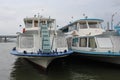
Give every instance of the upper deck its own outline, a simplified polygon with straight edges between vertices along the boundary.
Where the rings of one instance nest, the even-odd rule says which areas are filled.
[[[100,24],[104,21],[101,19],[93,19],[87,18],[89,19],[83,19],[77,20],[67,25],[60,29],[61,30],[64,32],[68,32],[77,31],[80,36],[83,35],[88,35],[88,34],[92,35],[96,35],[100,34],[105,30],[103,29],[102,28],[102,24]]]
[[[51,19],[49,16],[49,18],[39,17],[40,16],[36,17],[37,16],[29,18],[24,18],[25,27],[26,31],[35,30],[37,30],[41,28],[41,23],[43,26],[43,24],[48,26],[48,30],[55,30],[56,26],[56,20],[55,19]]]

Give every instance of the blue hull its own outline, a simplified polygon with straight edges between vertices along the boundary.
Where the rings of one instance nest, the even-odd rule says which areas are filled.
[[[63,52],[49,53],[27,53],[19,52],[16,50],[12,50],[11,53],[13,55],[20,56],[33,57],[55,57],[64,56],[67,55],[65,56],[72,54],[74,52],[72,51]]]

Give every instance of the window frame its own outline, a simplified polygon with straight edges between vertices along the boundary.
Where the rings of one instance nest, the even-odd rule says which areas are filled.
[[[86,37],[80,37],[79,40],[79,47],[87,47],[88,42],[88,38]],[[86,39],[84,43],[84,45],[82,39]]]
[[[95,37],[89,37],[88,40],[88,47],[90,48],[97,48],[97,46],[96,42]],[[94,43],[89,40],[93,39],[94,41]],[[92,42],[92,47],[91,45]],[[93,46],[94,44],[94,47]]]

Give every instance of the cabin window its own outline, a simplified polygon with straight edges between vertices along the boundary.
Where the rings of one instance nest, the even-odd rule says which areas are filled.
[[[38,27],[38,21],[34,21],[34,27]]]
[[[77,30],[77,25],[75,23],[73,26],[73,30]]]
[[[91,28],[97,28],[97,26],[98,28],[97,23],[93,22],[95,23],[88,23],[90,29]]]
[[[82,47],[87,47],[87,38],[80,38],[79,42],[79,46]]]
[[[87,28],[87,24],[85,23],[80,23],[80,29],[86,29]]]
[[[28,20],[27,22],[26,20],[26,28],[31,28],[32,26],[32,20]]]
[[[73,38],[72,42],[72,46],[77,47],[78,42],[78,38]]]
[[[67,26],[69,27],[69,31],[77,30],[77,24],[72,24],[74,25]]]
[[[112,48],[112,43],[110,38],[96,38],[97,41],[100,48]]]
[[[46,21],[42,21],[40,22],[42,25],[46,25]]]
[[[69,31],[72,31],[72,29],[73,31],[72,26],[67,27],[69,28]]]
[[[52,21],[48,21],[47,24],[47,25],[50,30],[54,29],[55,24],[54,23],[56,22]],[[57,27],[58,27],[58,26],[57,25]]]
[[[89,38],[89,42],[88,47],[92,48],[96,48],[96,46],[97,48],[96,43],[94,38]]]
[[[24,35],[20,36],[20,48],[33,48],[34,43],[33,45],[34,42],[33,39],[33,35],[25,35],[23,36]]]

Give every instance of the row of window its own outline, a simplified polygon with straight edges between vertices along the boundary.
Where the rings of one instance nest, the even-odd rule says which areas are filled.
[[[34,46],[34,39],[33,35],[23,35],[21,36],[20,36],[17,42],[18,46],[21,48],[33,48]],[[57,47],[59,48],[60,47],[67,47],[66,39],[63,37],[59,37],[55,38],[55,39],[57,43]],[[50,46],[50,44],[48,44],[49,40],[48,39],[44,39],[44,46]]]
[[[91,28],[98,28],[99,27],[97,23],[88,23],[90,29]],[[80,27],[81,29],[88,28],[86,23],[80,23]]]
[[[26,21],[25,24],[27,28],[31,28],[33,24],[32,20],[28,20],[30,21]],[[38,25],[38,21],[34,21],[34,27],[38,27],[40,25]],[[40,23],[39,24],[46,25],[46,21],[40,21]],[[47,25],[51,27],[50,25],[52,24],[49,22],[47,22]]]
[[[73,38],[72,42],[72,46],[76,47],[80,46],[78,47],[87,47],[96,48],[97,47],[96,44],[95,40],[92,36],[91,38]]]
[[[77,30],[77,26],[81,27],[80,28],[80,29],[84,29],[88,28],[87,24],[85,23],[77,23],[80,25],[73,25],[69,27],[69,31],[76,30]],[[92,23],[88,23],[90,29],[91,28],[98,28],[99,26],[99,24],[94,22],[95,23],[90,22]]]

